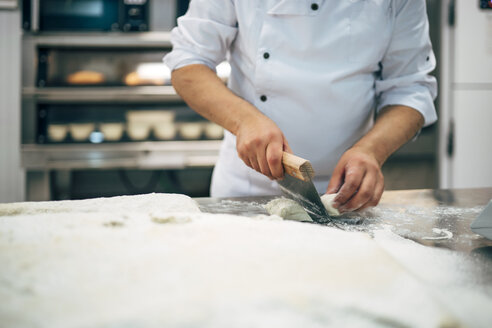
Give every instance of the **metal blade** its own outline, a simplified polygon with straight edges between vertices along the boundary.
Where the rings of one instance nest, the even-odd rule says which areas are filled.
[[[284,196],[298,202],[307,212],[313,220],[318,223],[324,223],[331,222],[331,219],[322,203],[319,195],[311,180],[303,181],[293,177],[289,174],[285,174],[283,179],[277,181]]]
[[[491,240],[492,240],[492,199],[480,215],[479,215],[471,225],[471,230],[476,233],[481,235]]]

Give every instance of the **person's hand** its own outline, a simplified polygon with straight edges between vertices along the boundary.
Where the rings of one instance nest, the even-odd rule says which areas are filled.
[[[377,206],[384,190],[384,178],[381,169],[381,165],[376,158],[371,152],[361,148],[354,147],[345,152],[335,168],[327,189],[327,194],[338,193],[334,200],[334,207],[343,212],[359,210],[372,206]]]
[[[282,159],[283,151],[292,152],[283,133],[274,122],[267,117],[262,115],[254,115],[245,120],[240,124],[236,134],[236,146],[239,156],[244,162],[248,166],[272,179],[278,179],[283,178],[284,172],[282,164]]]

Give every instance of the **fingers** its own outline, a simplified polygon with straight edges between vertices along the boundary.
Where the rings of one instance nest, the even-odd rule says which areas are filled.
[[[271,179],[279,179],[283,177],[282,154],[284,147],[290,150],[290,148],[281,131],[274,125],[269,127],[270,129],[263,129],[256,127],[258,129],[250,129],[243,134],[237,136],[237,148],[238,154],[245,164],[258,172],[263,174]]]
[[[238,153],[238,155],[245,164],[249,167],[257,171],[261,170],[260,169],[257,161],[255,157],[253,156],[250,157],[250,154],[242,150],[238,147],[237,149]]]
[[[253,154],[249,159],[250,163],[252,164],[254,169],[259,172],[271,179],[279,179],[283,177],[282,154],[282,143],[274,141],[266,144],[266,149],[259,147],[256,150],[256,154]]]
[[[366,208],[378,205],[384,191],[384,178],[381,172],[379,172],[379,176],[375,188],[373,195],[370,201],[360,208],[360,210],[366,209]]]
[[[337,193],[333,206],[343,212],[359,210],[372,206],[377,206],[384,190],[384,179],[379,164],[374,157],[362,151],[355,149],[351,149],[344,154],[337,165],[334,170],[327,189],[327,194]]]
[[[267,162],[269,169],[271,173],[271,178],[276,179],[281,179],[284,174],[282,163],[282,157],[283,147],[282,143],[272,143],[267,146],[266,155]]]
[[[272,180],[272,175],[270,171],[266,157],[265,149],[256,147],[249,151],[248,151],[243,160],[245,163],[247,165],[256,171],[265,175]]]
[[[243,161],[247,166],[257,171],[261,170],[260,169],[258,162],[255,155],[256,155],[256,151],[253,151],[254,149],[252,145],[252,142],[245,143],[241,143],[238,141],[236,146],[237,148],[238,155]]]
[[[287,152],[288,153],[293,154],[293,152],[286,139],[284,137],[283,144],[283,151]]]
[[[346,205],[349,201],[356,193],[361,185],[366,172],[364,166],[348,166],[345,170],[344,181],[342,186],[339,191],[337,196],[334,200],[335,204],[337,204],[339,210],[344,211],[348,210]]]
[[[269,167],[267,159],[266,149],[264,148],[259,148],[257,149],[256,158],[259,169],[255,170],[263,174],[269,178],[272,179],[272,174]]]
[[[329,184],[327,188],[327,194],[333,194],[338,192],[343,182],[345,166],[345,162],[340,162],[335,168],[331,177]]]
[[[375,173],[367,170],[361,182],[360,186],[353,197],[351,197],[349,201],[339,207],[339,210],[344,211],[354,211],[360,209],[371,201],[373,197],[376,183],[377,182]]]
[[[250,167],[256,171],[261,172],[261,170],[259,164],[257,160],[257,158],[253,157],[249,158],[248,160],[250,164],[249,167]]]

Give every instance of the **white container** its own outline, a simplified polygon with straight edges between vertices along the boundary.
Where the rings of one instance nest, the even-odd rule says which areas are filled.
[[[157,139],[162,140],[171,140],[175,138],[177,133],[177,128],[175,124],[173,123],[159,123],[154,125],[154,135]]]
[[[63,141],[66,137],[68,132],[68,126],[64,124],[50,124],[48,127],[48,138],[52,141],[59,142]]]
[[[76,141],[85,141],[89,138],[90,134],[94,131],[95,127],[94,123],[75,123],[69,125],[69,128],[72,139]]]
[[[108,141],[117,141],[121,139],[124,131],[124,124],[122,123],[103,123],[101,124],[100,125],[100,130],[104,135],[104,139]]]
[[[224,128],[219,125],[215,123],[211,122],[205,124],[204,132],[207,139],[222,139],[224,135]]]
[[[128,123],[127,128],[127,132],[130,138],[133,140],[139,141],[144,140],[148,138],[151,130],[151,125],[147,123],[143,122],[131,122],[133,123]]]
[[[126,118],[128,123],[134,123],[136,122],[152,124],[163,123],[170,123],[174,121],[175,116],[175,112],[170,110],[134,110],[126,112]]]
[[[200,122],[188,122],[186,123],[181,123],[179,126],[179,131],[180,135],[183,139],[190,140],[195,140],[200,138],[203,132],[204,127],[204,123]]]

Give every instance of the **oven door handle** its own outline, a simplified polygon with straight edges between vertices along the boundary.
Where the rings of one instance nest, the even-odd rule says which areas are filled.
[[[40,0],[22,0],[22,28],[27,31],[39,31],[40,7]]]
[[[39,31],[40,23],[40,0],[31,0],[31,30],[34,31]]]

